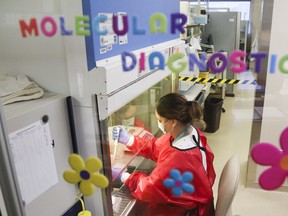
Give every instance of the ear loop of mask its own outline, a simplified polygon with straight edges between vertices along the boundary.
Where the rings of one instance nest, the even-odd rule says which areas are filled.
[[[159,129],[164,133],[166,133],[165,129],[165,125],[169,122],[169,120],[164,124],[159,122],[161,121],[157,120]]]
[[[165,133],[171,133],[171,132],[175,127],[175,126],[168,132]],[[172,121],[173,120],[169,120],[169,121],[167,121],[165,125],[170,121]]]

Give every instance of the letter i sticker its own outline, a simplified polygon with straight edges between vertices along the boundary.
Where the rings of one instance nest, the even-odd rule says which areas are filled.
[[[145,70],[145,53],[141,52],[139,62],[139,69],[140,71]]]

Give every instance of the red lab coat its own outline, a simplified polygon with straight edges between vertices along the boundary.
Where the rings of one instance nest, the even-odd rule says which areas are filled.
[[[157,163],[155,168],[150,175],[139,172],[132,173],[129,178],[125,181],[125,185],[128,186],[133,196],[137,199],[148,204],[138,215],[154,216],[167,215],[177,216],[178,215],[213,216],[214,214],[213,193],[212,188],[215,178],[215,173],[213,165],[214,156],[210,148],[207,143],[206,138],[203,133],[195,128],[192,130],[197,130],[199,135],[197,140],[201,139],[201,144],[206,150],[207,171],[206,172],[203,166],[201,153],[199,147],[182,150],[176,148],[172,146],[172,138],[169,134],[165,134],[159,138],[154,138],[151,140],[141,138],[137,136],[134,137],[134,143],[130,146],[126,146],[135,153],[147,142],[148,142],[140,152],[141,156],[151,159]],[[172,169],[178,169],[182,174],[186,171],[192,172],[194,177],[191,183],[195,188],[195,192],[191,194],[188,194],[183,191],[182,195],[178,197],[172,195],[171,188],[164,187],[163,182],[166,178],[171,178],[169,174]],[[192,209],[196,210],[196,213],[187,214],[187,212]]]

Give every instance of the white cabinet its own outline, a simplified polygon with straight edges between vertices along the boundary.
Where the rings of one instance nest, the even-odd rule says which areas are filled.
[[[77,194],[79,194],[79,190],[77,185],[67,183],[63,178],[63,171],[72,169],[68,163],[68,157],[73,151],[66,101],[66,97],[57,94],[45,93],[43,97],[39,99],[11,104],[3,107],[6,120],[7,131],[10,136],[10,145],[12,154],[12,158],[15,165],[18,182],[22,196],[29,200],[24,207],[27,216],[43,215],[41,216],[61,215],[75,203]],[[18,144],[11,140],[11,135],[16,131],[20,133],[13,136],[13,138],[20,140]],[[24,168],[21,170],[17,169],[16,162],[20,168]],[[43,175],[50,176],[43,180]],[[56,181],[51,182],[52,175]],[[29,185],[34,189],[28,191]],[[38,186],[43,183],[48,183],[44,186]],[[35,191],[36,186],[39,188]],[[40,121],[40,127],[38,124]],[[45,188],[46,185],[49,187]]]

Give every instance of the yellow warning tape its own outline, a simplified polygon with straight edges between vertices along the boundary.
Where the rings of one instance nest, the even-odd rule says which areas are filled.
[[[229,79],[224,79],[208,78],[190,77],[183,76],[179,76],[179,80],[182,81],[200,82],[201,83],[212,83],[225,84],[223,83],[230,84],[249,84],[256,85],[256,80],[247,80]]]

